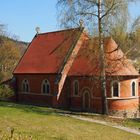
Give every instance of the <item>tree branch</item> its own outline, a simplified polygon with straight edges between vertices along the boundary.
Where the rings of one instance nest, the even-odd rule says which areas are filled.
[[[112,12],[112,8],[113,10],[118,3],[115,3],[114,0],[111,6],[106,12],[104,15],[102,15],[101,19],[108,15],[110,12],[111,10]]]
[[[98,15],[94,13],[87,12],[85,13],[86,12],[81,12],[80,15],[85,15],[83,16],[88,15],[99,17],[98,16]]]

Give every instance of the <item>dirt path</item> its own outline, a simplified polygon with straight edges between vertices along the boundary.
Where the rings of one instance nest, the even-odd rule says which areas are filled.
[[[140,135],[140,131],[138,130],[127,127],[125,127],[111,123],[100,120],[96,120],[88,118],[75,115],[65,114],[65,117],[66,116],[81,120],[91,122],[100,124],[108,126],[122,130],[127,132],[135,134]],[[63,115],[64,115],[64,114],[60,114]]]

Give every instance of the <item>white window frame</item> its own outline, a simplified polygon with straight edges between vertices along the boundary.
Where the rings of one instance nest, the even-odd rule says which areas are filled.
[[[29,85],[29,81],[27,79],[25,79],[22,81],[22,91],[23,93],[29,93],[30,92],[30,85]],[[28,92],[27,92],[27,89],[25,88],[25,90],[23,89],[23,84],[28,84]],[[26,81],[26,82],[25,82]],[[26,87],[26,86],[25,87]]]
[[[130,95],[133,97],[137,96],[137,84],[136,80],[132,80],[131,83],[130,88],[131,88],[130,92],[132,93]],[[135,96],[133,96],[132,92],[132,85],[134,81],[135,85]]]
[[[115,98],[120,97],[120,82],[117,80],[115,80],[111,82],[111,97]],[[114,96],[113,97],[114,93],[113,87],[114,83],[118,83],[118,96]]]
[[[50,83],[48,79],[44,79],[42,82],[41,87],[41,93],[46,95],[50,95],[51,92]],[[49,86],[49,93],[44,93],[43,90],[43,86],[45,83],[46,80],[47,82],[46,87],[48,83]]]
[[[75,96],[79,96],[79,84],[78,80],[74,80],[73,83],[73,95]],[[78,94],[75,94],[75,83],[77,83],[78,87]]]

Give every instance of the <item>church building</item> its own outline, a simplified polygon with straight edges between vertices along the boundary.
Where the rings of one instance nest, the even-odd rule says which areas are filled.
[[[98,45],[98,38],[91,38],[86,31],[82,28],[75,28],[73,29],[68,29],[64,30],[45,33],[37,33],[29,45],[25,53],[19,62],[13,73],[16,80],[17,93],[17,97],[20,102],[24,102],[45,105],[53,107],[63,108],[72,110],[83,111],[102,113],[102,98],[100,77],[101,73],[101,66],[100,51]],[[105,65],[106,81],[107,97],[109,113],[111,115],[120,116],[135,117],[138,115],[139,111],[138,79],[139,75],[129,59],[128,60],[122,51],[111,37],[106,37],[103,42],[105,53]]]

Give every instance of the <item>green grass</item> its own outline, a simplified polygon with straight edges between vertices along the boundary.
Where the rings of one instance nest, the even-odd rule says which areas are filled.
[[[70,112],[71,114],[75,115],[79,116],[77,115],[84,117],[84,118],[88,118],[98,120],[104,121],[109,123],[116,124],[122,126],[133,128],[139,130],[140,130],[140,118],[120,118],[108,116],[104,115],[91,113],[79,112]]]
[[[140,129],[140,118],[136,119],[128,119],[124,120],[123,125],[129,127],[133,128]]]
[[[8,133],[7,127],[8,128],[14,128],[16,134],[21,134],[24,136],[32,136],[34,140],[139,140],[140,136],[129,133],[110,127],[89,122],[79,120],[65,116],[60,115],[61,110],[54,109],[43,107],[39,107],[28,105],[24,105],[12,103],[0,102],[0,136],[4,133]]]

